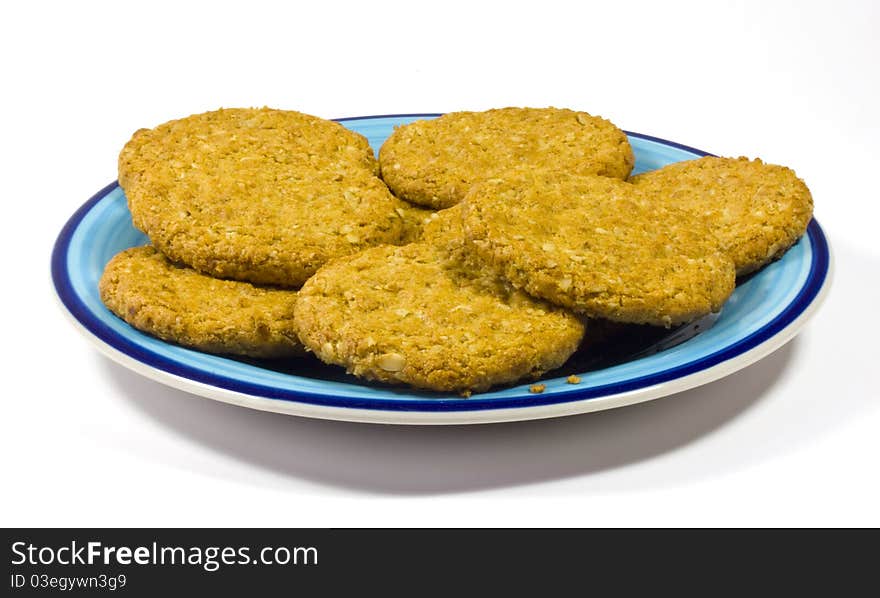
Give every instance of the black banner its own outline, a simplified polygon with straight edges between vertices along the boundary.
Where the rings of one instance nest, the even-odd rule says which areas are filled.
[[[825,586],[839,596],[849,588],[876,588],[876,530],[704,530],[390,529],[4,529],[5,571],[3,596],[120,594],[133,596],[188,592],[251,595],[332,595],[358,588],[368,596],[448,591],[467,596],[475,581],[499,589],[535,588],[541,596],[585,592],[610,584],[617,594],[645,588],[675,590],[702,588],[710,593],[735,588],[763,595],[772,588],[788,591],[803,584],[814,590]]]

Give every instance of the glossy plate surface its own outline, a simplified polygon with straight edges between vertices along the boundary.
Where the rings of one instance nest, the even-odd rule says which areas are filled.
[[[718,379],[759,360],[791,339],[818,307],[830,284],[830,256],[825,236],[815,219],[804,236],[784,257],[737,286],[714,325],[686,341],[663,350],[579,374],[581,384],[567,384],[565,376],[542,379],[547,388],[542,394],[529,393],[529,383],[464,398],[364,383],[308,359],[284,365],[242,361],[210,355],[169,344],[135,330],[107,310],[100,301],[97,284],[106,262],[121,249],[147,243],[147,238],[133,227],[123,192],[115,182],[98,192],[72,216],[58,237],[52,256],[52,277],[61,303],[77,327],[107,356],[142,375],[195,394],[256,409],[304,416],[366,422],[428,424],[482,423],[552,417],[599,410],[662,397]],[[707,155],[706,152],[640,134],[628,133],[636,158],[635,173],[653,169],[669,163]],[[437,115],[396,115],[339,119],[346,126],[365,135],[377,150],[394,126]]]

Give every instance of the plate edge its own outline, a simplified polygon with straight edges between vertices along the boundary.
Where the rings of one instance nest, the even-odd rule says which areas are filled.
[[[637,404],[675,395],[714,382],[745,368],[778,350],[792,340],[823,304],[829,292],[833,275],[833,266],[831,261],[822,286],[811,303],[784,329],[772,337],[773,342],[766,341],[737,356],[695,373],[658,384],[611,395],[542,405],[496,409],[443,411],[404,411],[363,409],[322,405],[254,396],[218,387],[153,368],[125,354],[93,334],[66,309],[66,305],[56,296],[59,306],[77,330],[93,344],[105,357],[137,374],[193,396],[262,411],[316,419],[388,425],[470,425],[504,423],[578,415]]]
[[[728,361],[750,354],[755,349],[782,334],[803,317],[804,312],[814,313],[812,306],[818,294],[826,292],[830,281],[830,253],[825,236],[817,221],[811,220],[810,227],[814,229],[811,239],[819,241],[820,247],[815,247],[811,273],[816,264],[816,253],[823,254],[827,262],[824,273],[820,273],[820,286],[795,317],[772,335],[736,355],[728,356],[703,368],[680,377],[673,377],[675,368],[654,374],[673,376],[657,383],[610,394],[602,394],[607,387],[638,384],[647,377],[602,386],[582,392],[576,390],[548,395],[545,403],[533,404],[539,397],[515,397],[488,401],[481,405],[478,398],[469,400],[470,405],[462,405],[460,400],[453,399],[454,403],[443,404],[444,399],[415,399],[406,404],[396,404],[369,409],[325,404],[330,396],[295,390],[292,396],[276,397],[255,395],[177,375],[160,367],[153,366],[125,353],[89,329],[66,301],[59,286],[59,280],[66,279],[69,292],[81,303],[73,289],[66,272],[66,259],[70,238],[84,216],[97,203],[118,187],[118,183],[114,181],[97,192],[72,215],[60,232],[52,251],[52,276],[55,293],[66,313],[81,331],[98,343],[124,355],[126,359],[147,368],[155,368],[164,374],[206,388],[219,390],[254,399],[304,404],[323,409],[351,409],[401,415],[418,413],[447,414],[472,414],[480,412],[496,412],[507,409],[521,410],[542,409],[591,401],[596,402],[608,398],[642,391],[693,377],[714,369]],[[627,134],[675,147],[697,154],[708,155],[707,152],[641,133],[627,132]],[[784,316],[791,307],[810,286],[808,278],[795,298],[777,318],[762,329],[726,348],[730,349],[745,342]],[[398,116],[437,116],[433,113],[417,113],[405,115],[381,115],[335,119],[341,121],[377,119]],[[381,400],[361,397],[341,397],[342,401],[350,404],[367,403]],[[318,399],[314,401],[299,401],[297,396]],[[432,403],[429,408],[416,403]],[[246,383],[245,385],[260,388],[257,384]],[[161,360],[166,360],[161,356],[156,357]]]

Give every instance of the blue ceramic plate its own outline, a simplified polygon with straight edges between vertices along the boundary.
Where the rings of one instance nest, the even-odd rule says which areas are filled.
[[[109,312],[100,301],[97,284],[106,262],[121,249],[147,243],[147,238],[133,227],[123,192],[115,182],[98,192],[71,217],[58,237],[52,257],[52,276],[58,296],[77,327],[104,353],[121,364],[158,381],[198,395],[253,408],[305,416],[354,421],[427,424],[478,423],[543,418],[593,411],[649,400],[701,385],[729,374],[771,353],[793,337],[816,309],[829,288],[829,248],[818,222],[812,221],[805,236],[786,255],[739,285],[712,326],[678,344],[671,338],[654,338],[644,347],[634,347],[631,357],[577,371],[582,383],[572,386],[563,376],[546,378],[544,393],[531,394],[527,383],[465,398],[454,395],[430,394],[366,383],[309,359],[280,364],[242,361],[198,352],[169,344],[135,330]],[[708,154],[693,148],[636,133],[628,133],[636,156],[635,173]],[[365,135],[377,149],[395,126],[435,115],[393,115],[340,119],[344,125]]]

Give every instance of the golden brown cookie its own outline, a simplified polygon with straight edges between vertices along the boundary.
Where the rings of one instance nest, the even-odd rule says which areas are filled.
[[[199,273],[187,267],[173,264],[151,246],[126,249],[115,256],[107,265],[99,283],[100,297],[111,311],[137,329],[165,340],[206,352],[271,358],[305,354],[297,336],[293,316],[296,291],[261,288],[242,282],[216,279]]]
[[[778,258],[803,235],[812,216],[813,203],[810,191],[790,168],[763,163],[760,159],[706,157],[677,163],[633,177],[631,182],[641,189],[660,197],[670,205],[705,215],[708,219],[723,248],[733,260],[739,275],[749,273]]]
[[[458,203],[473,184],[515,167],[608,176],[625,180],[634,165],[634,156],[626,135],[609,121],[583,112],[552,108],[503,108],[479,112],[453,112],[432,120],[421,120],[397,128],[381,147],[379,157],[382,177],[397,196],[415,203],[436,208],[446,208]]]
[[[376,162],[365,138],[333,122],[300,113],[267,109],[227,109],[195,115],[135,133],[119,156],[119,181],[127,196],[134,224],[148,235],[156,247],[170,258],[213,276],[297,288],[327,260],[354,253],[374,244],[398,242],[404,226],[397,210],[402,204],[375,175]]]
[[[404,383],[426,390],[467,392],[487,390],[492,385],[510,383],[526,378],[532,378],[562,365],[577,348],[585,330],[581,321],[564,310],[550,306],[504,284],[493,275],[486,275],[463,266],[459,256],[426,243],[414,243],[402,247],[382,246],[330,262],[301,288],[294,317],[303,344],[323,361],[343,366],[358,377],[392,383]]]
[[[590,316],[622,322],[671,326],[718,310],[734,288],[734,269],[731,261],[721,250],[705,222],[691,213],[668,206],[626,182],[606,177],[529,173],[514,173],[477,185],[463,202],[465,232],[470,242],[466,246],[478,258],[516,286],[535,296]]]

